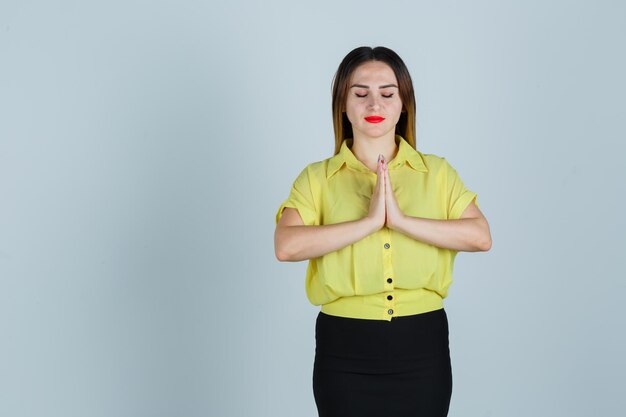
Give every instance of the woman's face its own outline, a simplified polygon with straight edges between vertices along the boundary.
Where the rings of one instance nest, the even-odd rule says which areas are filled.
[[[391,67],[381,61],[370,61],[358,66],[353,72],[346,102],[346,114],[352,126],[354,136],[364,136],[370,138],[375,138],[387,135],[394,136],[396,124],[399,120],[403,107],[398,88],[398,83]]]

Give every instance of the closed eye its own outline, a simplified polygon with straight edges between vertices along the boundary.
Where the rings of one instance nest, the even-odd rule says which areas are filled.
[[[385,98],[389,98],[393,97],[394,93],[387,95],[383,95],[381,96]],[[356,96],[360,98],[364,98],[367,97],[367,94],[363,95],[357,94],[355,93]]]

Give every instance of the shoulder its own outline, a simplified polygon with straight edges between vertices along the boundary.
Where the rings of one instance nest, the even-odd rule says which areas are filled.
[[[328,165],[332,157],[323,160],[312,162],[306,165],[301,171],[298,177],[300,179],[304,179],[308,180],[311,184],[320,183],[326,181],[326,176]]]
[[[418,154],[422,157],[422,159],[428,170],[432,173],[444,172],[448,170],[451,166],[447,159],[445,157],[435,154],[431,154],[423,153],[418,150]]]
[[[329,158],[322,160],[309,163],[305,168],[311,175],[317,175],[321,173],[325,172],[327,166],[331,158]]]

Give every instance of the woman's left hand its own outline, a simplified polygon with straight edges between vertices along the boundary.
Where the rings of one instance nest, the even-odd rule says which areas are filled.
[[[386,162],[383,162],[384,169],[385,191],[386,219],[385,225],[390,229],[396,229],[405,217],[404,213],[401,210],[394,194],[388,169]]]

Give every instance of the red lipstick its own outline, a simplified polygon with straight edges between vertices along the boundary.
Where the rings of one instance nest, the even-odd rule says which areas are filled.
[[[380,116],[369,116],[364,118],[367,122],[372,123],[379,123],[385,120],[386,119]]]

